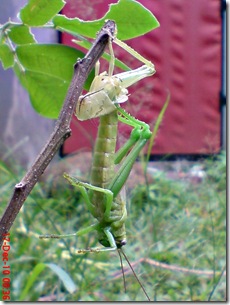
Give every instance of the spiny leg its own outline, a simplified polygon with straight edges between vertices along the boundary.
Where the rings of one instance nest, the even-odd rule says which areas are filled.
[[[40,235],[39,238],[42,239],[58,239],[72,237],[77,236],[81,236],[89,233],[93,231],[99,231],[103,230],[108,239],[110,246],[111,247],[99,247],[84,249],[76,249],[76,251],[78,254],[82,254],[96,252],[100,252],[113,251],[117,249],[116,243],[114,238],[111,232],[110,233],[110,228],[107,228],[101,229],[101,227],[99,223],[95,224],[93,224],[93,225],[77,231],[78,232],[67,234],[59,234],[61,235],[55,234],[50,234]]]
[[[104,219],[106,220],[110,215],[112,205],[113,197],[114,197],[112,192],[108,189],[104,189],[87,183],[82,182],[73,177],[72,177],[65,173],[64,176],[72,185],[78,187],[81,192],[92,215],[94,215],[94,207],[90,200],[88,193],[86,189],[103,193],[105,194],[105,201],[106,199],[105,206],[106,208],[104,214]],[[94,250],[97,252],[108,251],[112,251],[117,249],[117,246],[114,237],[110,231],[110,227],[105,227],[103,228],[99,223],[93,226],[95,227],[91,230],[103,231],[107,238],[110,245],[110,247],[98,248],[86,250],[82,250],[81,249],[81,253],[83,253],[82,251],[89,252],[94,252]],[[90,229],[87,230],[90,231]]]
[[[95,76],[98,76],[99,75],[100,67],[100,61],[98,60],[95,65]]]
[[[103,193],[105,194],[106,201],[105,204],[105,209],[104,216],[106,220],[110,215],[113,199],[113,194],[110,189],[106,189],[92,185],[88,183],[85,183],[80,181],[74,177],[72,177],[65,173],[64,176],[70,183],[71,184],[76,187],[80,190],[83,197],[91,214],[94,216],[95,214],[94,208],[95,210],[95,208],[90,199],[88,193],[86,189]]]
[[[77,231],[78,232],[67,234],[48,234],[40,235],[39,238],[42,239],[59,239],[67,237],[81,236],[91,232],[99,229],[99,224],[97,223],[90,226]]]
[[[116,152],[115,160],[115,164],[118,164],[127,153],[134,144],[140,139],[144,139],[148,140],[151,136],[151,132],[149,129],[149,125],[135,118],[129,114],[123,109],[122,108],[117,106],[118,112],[119,112],[118,119],[125,124],[133,127],[134,128],[132,131],[129,139],[118,152]]]
[[[122,108],[118,107],[118,111],[122,114],[119,116],[119,120],[135,128],[131,132],[130,138],[120,150],[116,154],[115,160],[115,164],[120,163],[122,159],[126,156],[121,166],[115,176],[110,183],[109,188],[113,193],[115,198],[125,183],[129,175],[133,165],[140,152],[150,137],[152,133],[149,129],[149,125],[145,123],[138,120],[130,115]]]
[[[110,247],[106,247],[83,249],[77,249],[78,254],[83,254],[89,252],[95,252],[112,251],[117,249],[116,243],[114,237],[110,231],[110,227],[103,228],[100,223],[97,223],[85,228],[77,231],[78,232],[67,234],[60,234],[62,235],[54,234],[47,234],[38,236],[42,239],[53,238],[58,239],[68,237],[81,236],[89,233],[93,231],[103,231],[107,238],[110,245]],[[113,197],[113,193],[109,190],[94,186],[87,183],[81,182],[75,178],[68,175],[69,174],[64,174],[64,176],[72,185],[77,187],[81,192],[91,213],[94,214],[94,207],[91,202],[86,189],[88,189],[105,193],[106,200],[106,206],[105,217],[109,216],[111,208]]]
[[[110,243],[110,247],[99,247],[84,249],[76,249],[76,251],[78,254],[82,254],[96,252],[100,252],[113,251],[117,249],[117,247],[113,236],[109,229],[110,228],[104,228],[103,230],[108,239],[109,243]],[[52,234],[40,235],[39,238],[41,239],[45,239],[49,238],[58,239],[84,235],[96,230],[96,231],[100,231],[101,230],[100,223],[99,225],[98,223],[80,230],[74,233],[68,234],[56,235],[58,234]]]
[[[112,41],[110,38],[108,45],[109,45],[109,49],[111,58],[109,64],[109,68],[108,75],[110,76],[114,75],[113,74],[114,69],[115,57],[112,45]]]
[[[115,57],[112,45],[112,39],[110,38],[108,43],[110,55],[109,68],[108,72],[108,76],[113,76],[114,67],[115,63]],[[100,68],[100,64],[99,60],[98,60],[95,66],[95,76],[98,76],[99,74]]]
[[[39,238],[44,239],[50,238],[54,238],[58,239],[60,238],[69,237],[80,236],[91,232],[96,230],[97,232],[100,228],[99,223],[97,223],[90,226],[77,231],[78,232],[67,234],[50,234],[40,235]],[[82,182],[78,181],[76,178],[72,177],[65,173],[64,174],[63,176],[74,186],[78,187],[79,191],[80,190],[83,197],[91,214],[95,213],[94,212],[94,207],[91,202],[88,196],[88,194],[84,186],[82,186]]]
[[[140,54],[124,42],[116,38],[115,37],[113,41],[118,45],[129,53],[142,62],[151,70],[152,70],[152,73],[155,73],[155,68],[153,63],[145,58]]]

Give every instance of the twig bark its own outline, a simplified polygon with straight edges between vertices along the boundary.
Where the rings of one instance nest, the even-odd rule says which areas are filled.
[[[64,104],[54,128],[54,130],[50,136],[50,137],[40,153],[34,163],[20,182],[16,184],[11,198],[0,221],[0,246],[2,246],[3,240],[3,234],[8,233],[13,223],[23,204],[40,177],[62,144],[71,134],[70,124],[72,116],[76,107],[76,103],[82,91],[85,82],[90,72],[99,58],[103,53],[106,46],[110,38],[113,37],[115,30],[115,22],[108,20],[98,34],[96,39],[91,48],[83,59],[77,61],[74,67],[74,74],[66,96]]]

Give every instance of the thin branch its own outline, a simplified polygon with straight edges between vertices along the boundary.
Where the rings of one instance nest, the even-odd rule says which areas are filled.
[[[134,261],[131,265],[134,267],[138,264],[142,263],[146,263],[155,267],[164,269],[176,272],[188,273],[189,274],[194,274],[202,276],[212,277],[215,271],[211,270],[189,269],[189,268],[182,267],[175,265],[170,265],[165,263],[159,262],[159,261],[147,258],[141,258],[135,262]],[[117,272],[113,274],[113,278],[116,279],[121,277],[122,276],[120,273]],[[124,268],[124,272],[126,275],[130,273],[132,273],[131,272],[129,268]],[[226,276],[226,272],[225,270],[223,271],[216,271],[217,274],[220,274]]]
[[[53,131],[50,137],[40,153],[34,163],[20,182],[16,184],[11,198],[0,221],[0,247],[3,242],[3,234],[8,233],[15,220],[16,217],[26,199],[42,174],[60,147],[71,134],[70,124],[72,116],[76,107],[76,103],[82,91],[85,82],[90,72],[99,58],[101,57],[110,38],[113,37],[115,30],[115,22],[108,20],[98,34],[96,39],[91,48],[83,59],[77,61],[74,67],[74,74],[62,109]]]

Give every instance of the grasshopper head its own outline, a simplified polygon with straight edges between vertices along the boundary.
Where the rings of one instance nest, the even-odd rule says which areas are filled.
[[[126,239],[123,239],[123,240],[116,242],[117,247],[118,249],[125,245],[126,245],[127,242]]]

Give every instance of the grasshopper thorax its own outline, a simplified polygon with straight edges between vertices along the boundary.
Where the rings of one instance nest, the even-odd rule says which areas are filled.
[[[117,109],[116,108],[115,104],[126,102],[128,99],[128,90],[122,86],[122,81],[118,77],[114,76],[109,76],[104,72],[97,76],[96,76],[94,80],[91,85],[90,89],[88,93],[79,97],[77,104],[76,111],[76,115],[79,120],[85,120],[109,114]]]

